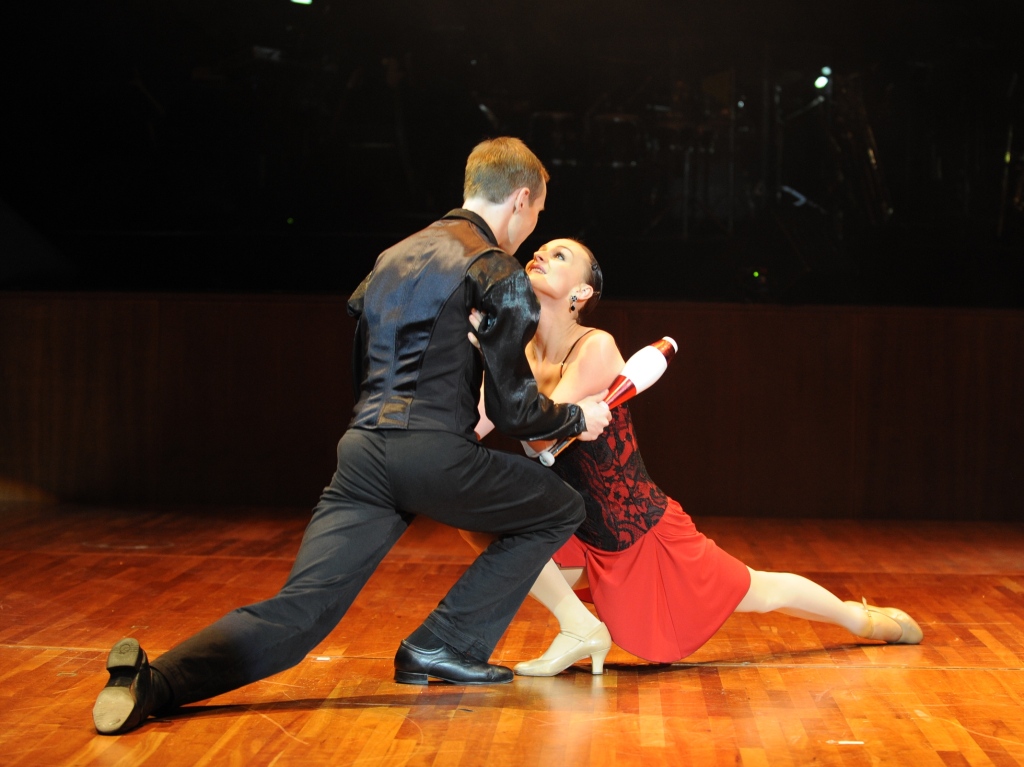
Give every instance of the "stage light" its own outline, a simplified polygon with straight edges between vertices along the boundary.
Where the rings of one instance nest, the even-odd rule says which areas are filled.
[[[827,86],[829,82],[829,77],[822,75],[817,77],[814,83],[815,88],[819,89],[823,89]]]
[[[296,4],[306,5],[310,5],[312,4],[312,0],[292,0],[290,1]]]

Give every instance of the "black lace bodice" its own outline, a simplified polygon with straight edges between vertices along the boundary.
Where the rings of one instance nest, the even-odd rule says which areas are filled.
[[[628,548],[660,520],[666,508],[668,498],[648,475],[638,448],[628,407],[622,405],[612,410],[612,422],[597,440],[588,442],[577,441],[559,455],[553,467],[560,477],[582,494],[586,505],[587,517],[576,533],[581,540],[604,551],[620,551]]]

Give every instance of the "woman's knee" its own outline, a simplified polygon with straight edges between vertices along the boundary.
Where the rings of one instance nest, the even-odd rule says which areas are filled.
[[[772,578],[773,574],[754,570],[748,567],[751,580],[747,593],[736,608],[736,612],[745,612],[764,613],[771,612],[779,608],[778,599],[778,590]]]
[[[498,536],[491,533],[480,532],[464,530],[459,530],[461,536],[475,552],[479,554],[489,546]]]

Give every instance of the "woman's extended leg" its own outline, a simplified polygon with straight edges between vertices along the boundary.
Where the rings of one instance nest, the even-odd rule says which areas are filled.
[[[922,633],[917,623],[907,614],[894,608],[881,608],[854,602],[844,602],[823,587],[804,577],[790,573],[758,571],[749,568],[752,584],[735,611],[765,613],[775,611],[796,617],[840,625],[859,637],[883,640],[887,642],[916,644],[921,641]]]

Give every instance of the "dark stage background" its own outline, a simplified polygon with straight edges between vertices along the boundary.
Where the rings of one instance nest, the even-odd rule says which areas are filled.
[[[635,401],[634,416],[652,475],[694,514],[1019,521],[1024,477],[1024,141],[1024,2],[678,2],[666,0],[485,3],[454,0],[295,4],[284,0],[99,0],[88,3],[4,5],[0,91],[0,500],[130,503],[312,506],[334,467],[333,447],[348,418],[350,327],[343,302],[383,248],[459,204],[464,157],[481,137],[520,135],[543,157],[552,174],[547,211],[520,256],[553,236],[579,236],[595,249],[608,279],[597,322],[615,333],[625,354],[667,333],[682,347],[664,382]]]
[[[454,0],[295,4],[284,0],[99,1],[5,6],[4,163],[0,191],[0,289],[348,292],[381,248],[460,202],[462,160],[480,137],[509,133],[528,139],[553,172],[549,209],[524,253],[551,236],[576,235],[590,243],[605,264],[611,298],[1006,307],[1021,306],[1024,241],[1021,8],[1020,2],[855,2],[685,3],[668,0],[483,3]],[[826,88],[813,86],[826,65],[833,73]]]

